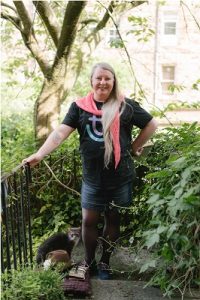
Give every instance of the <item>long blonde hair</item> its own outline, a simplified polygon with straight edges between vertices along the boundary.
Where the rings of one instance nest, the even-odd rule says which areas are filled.
[[[110,162],[112,158],[113,148],[112,137],[110,131],[110,127],[121,105],[121,100],[119,88],[118,83],[114,69],[107,63],[101,62],[93,66],[91,74],[91,82],[94,73],[97,68],[101,68],[101,69],[109,71],[113,74],[114,78],[114,83],[113,88],[106,102],[103,104],[102,109],[102,120],[103,132],[105,148],[104,157],[104,164],[106,168]]]

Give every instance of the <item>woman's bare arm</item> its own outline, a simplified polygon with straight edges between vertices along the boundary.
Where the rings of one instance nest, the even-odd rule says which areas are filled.
[[[152,120],[148,122],[146,126],[141,130],[139,134],[136,138],[132,143],[132,147],[133,155],[138,156],[142,155],[143,147],[145,144],[150,138],[156,130],[158,125],[157,121],[153,118]]]
[[[47,139],[44,143],[39,149],[38,151],[27,158],[23,160],[23,163],[29,163],[31,167],[33,167],[41,161],[45,156],[49,154],[59,146],[63,141],[69,137],[69,136],[75,129],[67,125],[61,124],[55,129],[55,130],[51,132]]]

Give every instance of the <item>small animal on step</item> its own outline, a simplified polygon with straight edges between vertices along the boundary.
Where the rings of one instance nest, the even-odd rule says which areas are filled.
[[[71,254],[73,249],[75,245],[77,245],[80,240],[81,236],[81,228],[80,227],[76,228],[70,228],[67,233],[61,232],[54,234],[45,240],[39,247],[37,252],[36,261],[38,265],[43,265],[47,270],[52,264],[54,265],[58,263],[64,263],[65,268],[69,268],[71,264]]]

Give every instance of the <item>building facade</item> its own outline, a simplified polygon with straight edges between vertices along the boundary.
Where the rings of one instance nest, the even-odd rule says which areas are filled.
[[[174,124],[179,124],[182,122],[192,122],[196,121],[200,122],[200,26],[198,22],[198,16],[200,16],[200,5],[199,1],[186,0],[183,2],[176,0],[165,1],[163,2],[150,0],[123,14],[113,15],[114,24],[112,21],[109,26],[105,31],[105,37],[99,47],[95,52],[95,56],[102,57],[104,61],[120,62],[124,68],[129,69],[128,82],[125,93],[130,95],[139,94],[140,88],[136,82],[138,82],[141,87],[145,92],[145,96],[144,105],[153,110],[159,109],[165,109],[169,104],[174,110],[166,112],[167,118],[160,119],[160,124],[166,126],[170,121]],[[123,39],[125,47],[120,48],[121,38]],[[132,65],[133,72],[131,72],[129,63],[127,63],[128,58]],[[115,45],[116,48],[111,47],[111,44]]]

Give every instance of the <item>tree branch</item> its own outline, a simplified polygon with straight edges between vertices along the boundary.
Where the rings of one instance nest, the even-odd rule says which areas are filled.
[[[97,20],[95,19],[91,19],[93,18],[85,20],[84,20],[80,22],[81,26],[81,28],[77,31],[81,31],[90,23],[97,23]]]
[[[60,26],[54,13],[48,2],[44,1],[33,1],[34,6],[35,4],[36,9],[44,23],[56,47],[58,46],[58,44],[60,33]]]
[[[99,32],[99,31],[105,27],[110,18],[111,12],[113,12],[114,9],[116,5],[115,5],[113,1],[112,0],[106,9],[105,13],[99,23],[97,23],[96,19],[93,19],[83,20],[81,23],[86,25],[91,22],[96,22],[97,24],[93,31],[91,32],[84,38],[83,43],[87,43],[87,44],[89,48],[89,53],[83,52],[80,48],[79,52],[79,56],[78,54],[79,59],[78,64],[76,70],[76,79],[77,79],[80,73],[81,69],[84,59],[84,55],[86,60],[86,56],[89,56],[92,50],[91,42],[94,41],[94,47],[96,47],[100,41]],[[80,28],[83,29],[83,28],[84,27]]]
[[[148,1],[147,0],[143,1],[141,0],[142,1],[138,0],[140,1],[132,1],[130,2],[132,6],[132,8],[136,7],[144,3],[148,3]]]
[[[81,13],[87,2],[88,1],[69,1],[66,9],[62,28],[60,37],[57,51],[53,67],[54,68],[56,67],[60,58],[63,57],[67,60],[71,49],[71,47],[75,38],[76,33],[77,29],[77,24]]]
[[[4,6],[11,9],[12,10],[16,13],[17,13],[16,9],[12,6],[4,2],[1,2],[1,6]]]
[[[20,23],[21,23],[19,18],[15,16],[10,15],[4,12],[1,12],[1,16],[2,18],[7,20],[11,22],[19,31],[23,31]]]
[[[111,12],[113,12],[114,9],[116,5],[115,5],[113,1],[111,1],[102,18],[99,22],[98,24],[96,20],[97,19],[92,19],[84,20],[80,23],[86,25],[91,22],[93,22],[97,23],[96,27],[93,30],[93,31],[88,34],[89,35],[85,37],[82,43],[87,43],[87,44],[89,48],[89,52],[87,53],[82,51],[80,47],[79,52],[79,56],[78,54],[79,59],[78,64],[76,70],[76,76],[75,83],[80,73],[82,65],[84,60],[84,56],[85,56],[85,60],[90,54],[92,50],[91,42],[94,41],[94,47],[96,47],[100,41],[99,32],[99,31],[105,27],[110,18]],[[83,28],[84,27],[80,28],[83,29]]]
[[[181,1],[180,4],[186,7],[194,20],[199,30],[200,30],[200,25],[197,20],[196,18],[192,13],[190,9],[187,4],[183,1]]]
[[[93,37],[93,39],[96,39],[96,36],[99,31],[105,27],[110,17],[109,11],[111,13],[112,13],[114,8],[114,6],[115,6],[113,1],[111,1],[102,19],[93,30],[84,40],[83,42],[91,42],[90,38]]]
[[[97,31],[98,31],[105,27],[110,17],[111,12],[112,13],[115,6],[114,1],[111,1],[102,19],[97,25],[95,29]]]
[[[43,161],[44,163],[51,173],[54,178],[55,178],[56,182],[57,182],[63,187],[69,190],[79,196],[80,196],[80,193],[73,189],[67,186],[60,181],[56,176],[53,171],[44,159]]]
[[[97,34],[100,30],[104,28],[111,17],[111,15],[114,9],[117,5],[116,2],[113,1],[112,0],[107,8],[105,6],[103,7],[107,10],[106,11],[102,19],[93,30],[84,40],[84,42],[86,42],[90,43],[91,42],[91,38],[92,36],[94,40],[95,38],[96,43],[98,43],[97,38]],[[146,0],[144,1],[132,1],[131,4],[132,8],[142,4],[148,1]],[[97,2],[101,5],[101,4],[98,0]],[[125,3],[126,5],[126,2]]]
[[[51,67],[46,58],[46,55],[43,50],[41,50],[37,41],[35,37],[33,28],[33,24],[30,17],[28,12],[22,1],[13,1],[16,8],[21,21],[23,25],[23,27],[21,31],[22,37],[26,46],[30,51],[37,61],[40,67],[42,72],[46,78],[48,78],[50,71]]]
[[[136,81],[136,82],[140,87],[140,85],[136,78],[133,66],[131,60],[130,56],[126,47],[124,41],[120,32],[118,26],[113,17],[111,12],[106,8],[104,4],[103,4],[99,1],[97,1],[101,6],[105,8],[110,16],[111,19],[115,27],[119,37],[122,42],[123,46],[124,49],[127,56],[128,60],[131,70],[133,76]]]
[[[33,33],[33,31],[32,22],[29,14],[25,7],[23,2],[21,1],[13,1],[14,4],[17,10],[17,12],[20,18],[23,25],[23,32],[28,36]]]
[[[22,30],[21,21],[19,17],[17,16],[17,12],[15,8],[12,6],[6,3],[2,2],[1,1],[1,6],[7,8],[8,8],[13,11],[15,15],[11,14],[7,12],[2,11],[1,14],[1,18],[5,19],[11,22],[17,29],[21,31]]]

